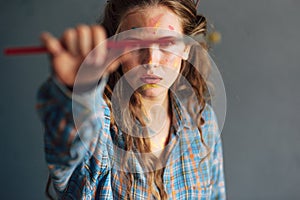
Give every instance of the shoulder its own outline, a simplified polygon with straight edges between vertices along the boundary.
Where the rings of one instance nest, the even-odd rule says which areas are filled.
[[[212,106],[206,103],[206,104],[202,113],[202,116],[204,120],[204,124],[201,126],[203,134],[205,140],[209,146],[214,144],[216,140],[216,139],[220,137],[220,132],[216,115]]]
[[[210,104],[206,103],[202,113],[202,117],[204,118],[205,122],[209,122],[208,123],[212,122],[216,122],[217,120],[215,113],[212,106]]]

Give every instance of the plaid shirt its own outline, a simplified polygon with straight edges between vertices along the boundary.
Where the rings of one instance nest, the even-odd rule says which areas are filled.
[[[113,148],[122,141],[116,141],[115,132],[110,129],[110,111],[104,102],[102,95],[105,83],[101,83],[97,90],[93,94],[100,103],[99,107],[91,109],[94,103],[88,102],[90,98],[73,97],[78,100],[72,102],[72,95],[69,91],[54,78],[50,78],[39,90],[37,109],[45,128],[45,133],[44,137],[46,158],[52,183],[59,199],[124,199],[127,185],[121,184],[119,169],[113,164],[118,160]],[[224,180],[222,146],[215,115],[211,107],[207,105],[202,114],[205,120],[205,124],[201,126],[205,142],[212,152],[206,157],[208,153],[202,142],[198,129],[193,128],[191,121],[187,118],[180,118],[182,110],[179,102],[173,101],[172,106],[173,117],[172,126],[173,133],[170,142],[176,141],[167,161],[163,174],[164,187],[170,199],[226,199]],[[153,199],[149,192],[145,175],[141,172],[135,174],[131,190],[132,199]],[[143,169],[136,161],[136,170]],[[73,116],[74,112],[79,120],[77,123]],[[94,109],[98,112],[90,112]]]

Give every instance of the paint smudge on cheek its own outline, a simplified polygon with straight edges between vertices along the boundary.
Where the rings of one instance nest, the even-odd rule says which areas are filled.
[[[164,59],[159,63],[163,66],[165,66],[169,63],[169,59]]]
[[[164,59],[160,61],[160,65],[162,65],[164,67],[169,67],[176,68],[180,67],[181,61],[182,60],[177,58],[171,59],[165,58],[167,59]]]
[[[173,65],[172,66],[176,68],[180,67],[181,61],[181,59],[177,58],[176,57],[173,61]]]
[[[178,59],[175,60],[173,65],[175,66],[173,67],[178,67],[180,63]]]

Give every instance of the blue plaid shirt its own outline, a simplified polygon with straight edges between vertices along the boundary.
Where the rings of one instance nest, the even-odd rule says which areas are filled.
[[[122,141],[116,141],[115,133],[110,127],[110,111],[104,102],[102,95],[105,84],[101,84],[93,94],[97,96],[98,108],[93,107],[93,103],[85,101],[92,98],[82,98],[73,96],[76,100],[72,102],[72,94],[54,78],[49,78],[42,86],[39,91],[37,109],[45,128],[45,133],[44,137],[46,158],[52,183],[59,199],[123,199],[126,195],[126,185],[121,184],[118,168],[114,164],[118,159],[113,148]],[[170,143],[174,142],[174,146],[167,161],[163,176],[164,187],[170,199],[225,199],[225,185],[224,180],[222,147],[220,135],[214,113],[208,104],[202,114],[205,120],[205,124],[201,126],[205,143],[211,150],[209,154],[202,142],[198,129],[193,128],[192,123],[188,118],[180,118],[182,110],[179,102],[173,101],[172,106],[173,117],[172,122],[172,128],[173,132]],[[153,199],[149,192],[146,177],[142,172],[136,174],[132,184],[131,193],[133,199]],[[136,161],[137,172],[142,168]],[[76,116],[75,121],[73,116],[74,112]]]

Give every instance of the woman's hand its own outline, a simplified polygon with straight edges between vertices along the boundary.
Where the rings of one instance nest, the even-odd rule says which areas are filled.
[[[85,66],[85,69],[91,69],[80,81],[82,84],[86,84],[94,82],[99,80],[99,74],[94,72],[104,72],[104,68],[103,64],[107,56],[107,50],[105,42],[106,38],[105,30],[102,26],[96,25],[91,26],[85,25],[80,25],[75,28],[66,29],[60,40],[56,38],[49,33],[45,33],[41,34],[41,39],[44,45],[48,50],[51,56],[51,61],[54,74],[62,83],[69,87],[73,87],[76,77],[78,71],[80,67],[83,63],[89,66]],[[119,64],[115,62],[106,69],[106,72],[110,72],[114,70]],[[101,43],[102,41],[104,45],[97,45]],[[92,54],[88,54],[91,52],[92,50]]]

